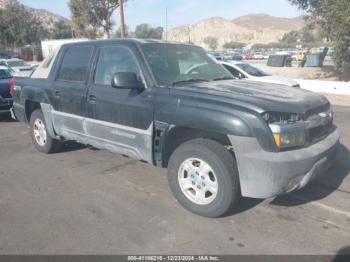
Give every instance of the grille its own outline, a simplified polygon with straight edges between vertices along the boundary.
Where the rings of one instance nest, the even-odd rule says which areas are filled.
[[[330,109],[330,105],[329,104],[325,104],[327,105],[324,105],[320,107],[307,111],[304,117],[305,121],[306,120],[311,117],[319,114],[320,113],[328,111]]]
[[[332,124],[328,124],[327,126],[321,126],[314,128],[310,129],[308,132],[308,141],[309,145],[315,144],[316,143],[320,141],[326,137],[330,134],[333,128]]]
[[[308,111],[305,116],[306,121],[311,121],[312,118],[313,123],[312,127],[307,130],[308,137],[307,141],[309,146],[316,143],[328,136],[332,131],[334,127],[333,126],[333,117],[325,118],[327,117],[321,116],[318,114],[323,113],[330,111],[330,105],[326,105],[321,107]]]

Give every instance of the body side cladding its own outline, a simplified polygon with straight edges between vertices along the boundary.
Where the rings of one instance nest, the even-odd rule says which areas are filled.
[[[153,131],[154,133],[153,121],[147,130],[140,129],[107,122],[56,111],[48,104],[43,103],[41,104],[49,132],[55,137],[61,137],[67,140],[72,140],[83,144],[90,145],[100,149],[105,149],[118,154],[125,155],[131,158],[144,161],[153,164]]]
[[[49,105],[44,103],[40,103],[41,107],[45,120],[46,124],[46,128],[50,136],[57,139],[61,139],[56,133],[54,129],[54,127],[52,115],[51,111],[52,107]]]
[[[162,153],[163,151],[165,134],[168,132],[171,127],[172,126],[167,123],[156,121],[155,124],[154,146],[154,164],[157,166],[163,166],[163,158]]]
[[[14,110],[16,114],[17,117],[22,121],[28,124],[30,120],[30,116],[33,111],[40,108],[42,103],[49,104],[50,104],[50,97],[48,89],[44,87],[38,87],[30,85],[26,85],[21,87],[20,98],[19,96],[19,101],[14,103]],[[28,80],[31,81],[32,83],[32,80]],[[21,85],[21,83],[18,84]]]

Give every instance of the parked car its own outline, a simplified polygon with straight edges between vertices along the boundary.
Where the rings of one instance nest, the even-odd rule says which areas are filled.
[[[258,60],[263,60],[264,58],[264,57],[263,53],[258,52],[253,54],[253,59]]]
[[[239,61],[243,60],[243,56],[241,54],[237,53],[233,53],[231,56],[231,60],[230,58],[229,60],[237,61]]]
[[[254,57],[251,53],[247,53],[246,55],[245,53],[244,60],[253,60],[254,58]]]
[[[14,52],[5,50],[0,50],[0,58],[5,59],[17,58],[18,56],[18,54]]]
[[[224,60],[224,58],[223,54],[214,52],[213,53],[209,53],[215,60],[220,61]]]
[[[65,140],[72,140],[150,163],[160,167],[168,168],[169,185],[174,195],[183,206],[194,213],[208,217],[220,216],[233,208],[242,196],[258,198],[268,198],[302,188],[328,168],[332,164],[339,141],[340,133],[333,123],[332,109],[326,97],[308,91],[271,84],[237,80],[222,66],[210,58],[202,48],[190,45],[142,40],[110,40],[68,44],[63,46],[57,55],[44,62],[30,78],[19,78],[15,86],[13,112],[17,119],[29,125],[31,138],[38,151],[45,153],[57,152]]]
[[[252,81],[263,82],[269,83],[280,84],[292,87],[300,88],[300,84],[298,83],[294,80],[289,78],[277,76],[272,76],[264,72],[258,68],[248,63],[243,62],[231,61],[223,62],[225,61],[220,61],[220,62],[235,78],[248,80]]]
[[[30,75],[33,70],[33,67],[36,65],[31,65],[24,61],[24,60],[16,58],[12,58],[14,59],[0,60],[0,64],[5,65],[13,70],[15,76],[20,76],[25,77],[30,76]]]
[[[263,53],[263,58],[264,60],[268,60],[270,55],[272,54],[270,53]]]
[[[12,94],[14,86],[14,82],[15,80],[10,71],[7,67],[1,66],[0,67],[0,118],[1,118],[9,114],[13,103]]]

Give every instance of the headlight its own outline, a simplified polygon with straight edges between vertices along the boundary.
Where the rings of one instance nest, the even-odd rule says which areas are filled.
[[[269,126],[273,134],[274,139],[277,146],[281,149],[304,146],[306,141],[306,129],[304,123],[300,122],[296,123],[284,124],[270,124]]]
[[[304,118],[300,115],[291,113],[279,113],[271,112],[269,113],[264,113],[262,116],[272,131],[274,140],[276,144],[279,149],[283,149],[304,146],[306,141],[306,128],[305,123],[301,120]]]

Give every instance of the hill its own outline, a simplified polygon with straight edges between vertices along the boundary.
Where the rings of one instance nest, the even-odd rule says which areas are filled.
[[[293,18],[286,18],[276,17],[265,14],[252,14],[250,15],[242,16],[232,20],[232,22],[243,27],[255,30],[262,30],[267,28],[271,30],[289,31],[297,30],[303,27],[305,24],[304,18],[301,16]]]
[[[228,42],[241,42],[249,44],[260,43],[266,43],[276,42],[281,39],[284,34],[294,30],[300,30],[305,24],[303,17],[287,18],[274,17],[266,14],[253,14],[239,17],[233,20],[229,20],[219,17],[210,18],[191,25],[186,25],[175,28],[169,31],[167,36],[168,40],[186,42],[190,41],[198,45],[205,46],[203,40],[209,36],[217,37],[220,46]]]
[[[61,21],[65,21],[66,23],[70,23],[70,20],[63,17],[59,15],[55,14],[43,9],[37,9],[24,5],[23,5],[27,11],[28,11],[34,15],[41,22],[44,27],[44,28],[48,29],[48,30],[52,28],[55,22]],[[0,9],[6,8],[4,7],[11,2],[11,0],[0,0]]]

